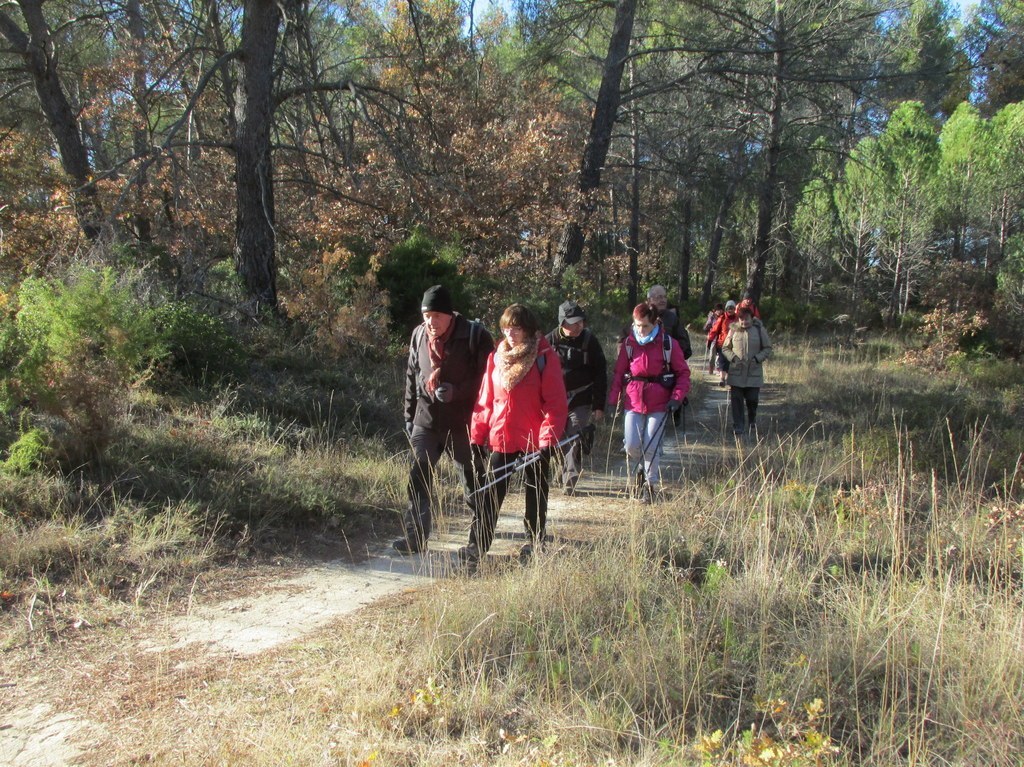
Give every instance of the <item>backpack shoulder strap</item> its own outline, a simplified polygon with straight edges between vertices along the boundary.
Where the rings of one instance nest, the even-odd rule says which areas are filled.
[[[424,326],[421,324],[414,329],[410,345],[410,352],[417,352],[422,342],[424,330]]]
[[[667,372],[671,367],[671,346],[672,338],[664,327],[662,328],[663,334],[663,342],[662,340],[663,350],[664,368]]]
[[[476,356],[480,335],[482,331],[482,323],[478,320],[469,320],[469,350],[472,356]]]

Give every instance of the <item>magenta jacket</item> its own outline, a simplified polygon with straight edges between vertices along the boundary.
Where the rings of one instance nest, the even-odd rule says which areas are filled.
[[[664,412],[670,399],[683,400],[690,388],[690,371],[679,344],[672,338],[669,359],[669,368],[677,377],[671,390],[655,379],[665,371],[665,360],[663,340],[659,329],[659,335],[646,345],[639,345],[631,331],[623,342],[615,366],[608,401],[610,407],[616,406],[621,394],[625,391],[625,406],[627,410],[645,414]]]

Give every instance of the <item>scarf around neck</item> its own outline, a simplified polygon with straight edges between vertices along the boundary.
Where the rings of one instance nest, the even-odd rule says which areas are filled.
[[[642,346],[647,344],[654,340],[657,337],[660,327],[659,325],[655,324],[650,334],[643,336],[638,335],[635,327],[633,328],[633,334],[636,341]]]
[[[499,371],[502,386],[507,391],[511,391],[526,375],[532,367],[537,358],[540,339],[539,335],[531,339],[527,339],[515,349],[509,346],[507,339],[503,339],[496,350],[496,366]]]
[[[426,381],[426,389],[432,395],[440,382],[441,370],[441,365],[445,357],[445,344],[452,334],[455,324],[454,316],[446,331],[440,335],[432,338],[427,332],[427,343],[428,353],[431,369]]]

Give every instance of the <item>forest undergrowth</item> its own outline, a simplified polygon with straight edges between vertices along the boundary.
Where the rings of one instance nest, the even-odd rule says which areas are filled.
[[[1024,750],[1024,437],[1019,427],[1024,404],[1019,366],[990,360],[938,374],[905,363],[898,344],[881,338],[850,348],[811,338],[779,338],[768,381],[782,395],[776,427],[759,442],[697,464],[665,502],[645,509],[622,504],[621,524],[590,546],[553,552],[522,569],[451,578],[364,611],[315,637],[255,659],[205,665],[171,695],[157,694],[170,670],[142,672],[139,706],[120,711],[96,764],[208,764],[779,765],[1013,765]],[[283,353],[266,355],[259,371],[212,394],[138,390],[102,462],[90,470],[6,472],[0,478],[3,653],[51,657],[133,624],[136,615],[180,597],[216,566],[311,555],[311,530],[337,536],[382,533],[396,528],[406,465],[388,430],[397,432],[398,368],[328,369]]]

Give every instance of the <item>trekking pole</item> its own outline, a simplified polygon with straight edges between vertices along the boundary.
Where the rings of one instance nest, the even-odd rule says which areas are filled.
[[[642,446],[642,451],[638,469],[643,475],[644,482],[649,485],[650,483],[650,478],[647,471],[648,455],[650,454],[652,461],[657,455],[657,451],[660,450],[664,436],[667,422],[671,417],[670,411],[665,411],[664,416],[658,428]],[[652,445],[654,448],[654,452],[648,453]]]
[[[609,470],[610,462],[610,454],[612,439],[614,435],[615,427],[615,422],[618,417],[620,410],[620,405],[617,401],[612,417],[608,442],[606,453],[606,460],[604,468],[604,472],[607,474]]]
[[[643,455],[645,459],[652,444],[654,443],[655,452],[651,453],[652,456],[657,455],[657,451],[660,450],[666,427],[667,421],[671,419],[671,413],[665,410],[665,416],[662,420],[659,427],[656,432],[652,435],[643,448]],[[655,444],[655,439],[658,442]]]
[[[540,459],[544,449],[543,448],[522,456],[512,463],[510,468],[499,476],[495,477],[488,483],[478,488],[472,495],[478,494],[507,479]],[[585,433],[594,429],[594,424],[588,424],[584,429],[562,440],[554,446],[561,449],[578,439],[582,438]]]

